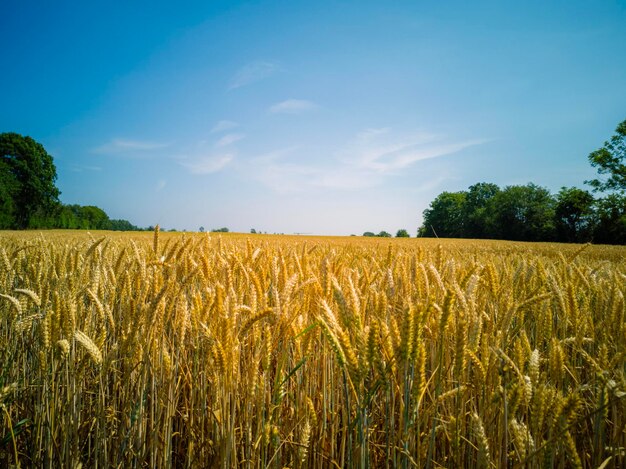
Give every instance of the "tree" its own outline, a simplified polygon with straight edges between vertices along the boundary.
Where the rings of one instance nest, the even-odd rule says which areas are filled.
[[[556,196],[555,217],[555,224],[559,241],[572,242],[589,242],[592,236],[594,212],[594,197],[587,191],[575,187],[567,188],[563,187]]]
[[[466,192],[443,192],[432,201],[429,208],[423,212],[424,219],[423,224],[418,233],[418,236],[427,237],[435,237],[458,238],[463,236],[463,218],[464,206],[467,194]]]
[[[482,182],[470,186],[466,194],[465,202],[462,209],[463,227],[463,237],[468,238],[489,238],[493,237],[488,228],[488,207],[491,199],[500,192],[500,188],[495,184]]]
[[[375,233],[367,231],[368,232],[364,232],[363,235],[365,237],[374,237],[376,236]]]
[[[202,233],[206,232],[205,231],[205,230],[204,226],[200,226],[199,228],[199,232]]]
[[[30,218],[39,210],[45,212],[51,210],[58,205],[59,191],[55,185],[57,174],[53,160],[41,144],[29,137],[24,137],[16,133],[1,133],[0,138],[0,181],[4,189],[0,192],[0,210],[3,210],[0,219],[4,223],[11,220],[13,227],[22,229],[28,227]]]
[[[617,193],[612,193],[596,202],[596,223],[594,231],[594,242],[606,244],[626,244],[626,195],[622,195]]]
[[[548,190],[531,183],[523,186],[509,186],[495,195],[490,201],[488,209],[489,217],[487,221],[490,231],[496,238],[508,240],[531,241],[544,241],[553,240],[555,236],[554,217],[554,199]]]
[[[0,159],[0,229],[9,229],[15,227],[15,210],[14,195],[18,187],[17,182],[13,176],[8,162],[1,158]]]
[[[401,229],[397,231],[396,236],[398,238],[406,238],[410,237],[410,235],[406,229]]]
[[[380,232],[375,236],[380,237],[384,237],[386,238],[391,237],[391,234],[383,230],[383,231]]]
[[[109,229],[115,231],[136,231],[140,229],[128,221],[121,219],[113,219],[109,221]]]
[[[608,179],[603,180],[597,179],[585,182],[592,186],[595,191],[610,191],[615,190],[624,193],[626,190],[626,119],[617,126],[615,133],[610,140],[605,142],[603,147],[591,153],[588,157],[589,161],[593,167],[597,168],[598,173],[609,175]]]

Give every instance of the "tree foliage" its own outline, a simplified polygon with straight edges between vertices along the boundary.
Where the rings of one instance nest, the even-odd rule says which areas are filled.
[[[566,188],[564,186],[556,196],[555,217],[555,223],[558,239],[569,242],[586,242],[592,240],[594,219],[594,196],[587,191],[574,187]]]
[[[618,193],[614,193],[596,201],[596,207],[594,233],[593,238],[594,242],[606,244],[626,244],[626,196]]]
[[[46,151],[42,145],[30,137],[24,137],[16,133],[1,133],[0,138],[0,183],[2,187],[0,191],[0,208],[3,212],[0,216],[0,222],[5,227],[28,228],[31,217],[38,211],[52,210],[58,203],[59,191],[55,185],[57,176],[56,169],[52,158]]]
[[[431,237],[459,238],[464,236],[464,226],[465,222],[463,210],[466,202],[467,192],[443,192],[431,203],[429,208],[424,211],[424,223],[419,232],[418,236]]]
[[[463,237],[472,238],[489,238],[490,234],[487,228],[489,219],[489,207],[492,199],[500,192],[500,188],[495,184],[482,182],[473,185],[469,187],[465,197],[465,201],[463,205],[462,214],[464,220],[463,227]]]
[[[397,231],[396,236],[398,238],[409,238],[410,236],[410,235],[406,229],[401,229]]]
[[[602,175],[608,175],[607,179],[594,179],[586,182],[592,186],[595,191],[613,191],[626,192],[626,119],[617,126],[615,133],[609,140],[604,143],[603,147],[591,153],[588,157],[590,164],[597,169],[598,173]]]
[[[553,240],[555,235],[554,216],[554,200],[549,191],[534,184],[530,183],[523,186],[518,185],[508,186],[503,190],[498,192],[490,202],[490,211],[487,228],[495,238],[512,240],[527,241],[540,240],[544,241]]]
[[[501,190],[494,184],[480,183],[469,187],[468,191],[442,193],[432,201],[429,208],[425,210],[423,223],[417,232],[420,237],[485,238],[525,241],[593,242],[607,244],[626,244],[626,195],[616,192],[597,200],[587,191],[573,187],[561,189],[555,196],[546,189],[534,184],[508,186]]]

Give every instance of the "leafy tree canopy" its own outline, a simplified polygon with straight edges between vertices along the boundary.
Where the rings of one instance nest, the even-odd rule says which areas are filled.
[[[530,183],[523,186],[509,186],[495,195],[491,200],[490,207],[489,223],[491,232],[501,239],[528,241],[542,240],[546,241],[554,239],[554,200],[549,191],[542,187]]]
[[[397,231],[396,236],[398,238],[406,238],[410,237],[410,235],[406,229],[401,229]]]
[[[424,222],[422,228],[420,229],[419,236],[432,237],[462,237],[464,224],[463,211],[467,193],[465,192],[443,192],[431,202],[430,207],[423,212],[424,218]]]
[[[618,125],[614,134],[611,139],[605,142],[603,147],[591,153],[588,157],[589,161],[593,167],[597,168],[598,173],[602,175],[608,175],[607,179],[594,179],[586,182],[592,186],[595,191],[610,191],[615,190],[624,193],[626,190],[626,119]]]
[[[24,137],[16,133],[1,133],[0,138],[0,181],[2,188],[0,192],[0,208],[2,212],[0,223],[13,225],[18,228],[28,228],[30,218],[39,210],[52,210],[58,203],[59,191],[55,185],[57,176],[56,169],[52,158],[46,151],[42,145],[30,137]]]
[[[565,188],[564,186],[556,196],[555,217],[555,222],[559,239],[569,242],[585,242],[591,239],[592,233],[594,210],[594,196],[587,191],[575,187]]]

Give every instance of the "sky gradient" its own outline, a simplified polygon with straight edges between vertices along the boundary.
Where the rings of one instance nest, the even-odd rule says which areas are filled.
[[[181,2],[29,2],[4,0],[0,20],[0,51],[2,55],[0,132],[17,132],[40,141],[55,159],[62,202],[101,206],[113,218],[124,218],[137,225],[194,230],[228,227],[232,230],[349,235],[404,228],[414,235],[431,200],[442,191],[457,191],[482,181],[506,185],[533,182],[556,192],[561,186],[579,186],[595,175],[586,156],[603,143],[626,116],[626,1],[510,2]]]

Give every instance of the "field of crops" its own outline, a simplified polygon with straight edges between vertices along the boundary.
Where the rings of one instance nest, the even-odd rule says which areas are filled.
[[[251,235],[53,232],[0,233],[0,467],[291,467],[623,467],[626,463],[626,248],[619,247],[448,240],[336,238]]]

